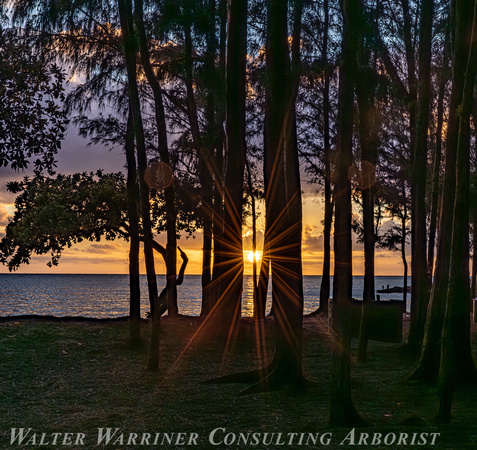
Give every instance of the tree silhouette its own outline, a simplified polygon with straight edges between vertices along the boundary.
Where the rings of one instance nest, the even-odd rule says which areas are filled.
[[[335,263],[333,285],[332,324],[333,335],[330,408],[330,423],[335,426],[347,426],[359,424],[362,420],[356,410],[351,397],[350,372],[350,334],[349,313],[352,294],[352,252],[351,229],[351,188],[350,171],[352,163],[353,114],[354,88],[357,72],[356,54],[359,28],[360,7],[357,3],[350,0],[344,0],[341,4],[343,19],[342,59],[340,63],[339,84],[339,139],[337,149],[336,177],[334,187],[335,211],[335,222],[334,245]]]
[[[437,380],[440,365],[443,323],[446,307],[449,280],[453,225],[453,217],[444,206],[441,210],[435,270],[425,334],[424,345],[419,363],[419,367],[413,376],[424,380],[433,381]],[[471,24],[470,18],[459,9],[458,17],[460,22],[457,30],[455,21],[451,25],[451,34],[453,38],[452,51],[452,84],[449,103],[449,115],[447,123],[447,129],[445,157],[445,174],[442,191],[442,205],[454,205],[456,192],[456,168],[458,133],[459,127],[458,111],[462,101],[464,80],[468,58],[468,49],[465,36],[470,36]]]
[[[266,114],[264,135],[265,149],[264,161],[266,218],[266,231],[265,239],[270,260],[272,279],[273,312],[276,334],[276,348],[274,358],[268,366],[255,371],[229,375],[208,381],[214,383],[251,383],[250,387],[241,392],[245,394],[283,388],[287,386],[302,387],[308,384],[302,373],[302,354],[303,288],[302,284],[301,251],[302,211],[295,117],[295,109],[296,88],[288,49],[287,34],[287,16],[288,0],[281,0],[267,4],[267,87]],[[294,63],[297,64],[299,36],[302,2],[295,2],[294,41],[292,45],[292,53],[295,57]]]
[[[140,101],[138,89],[136,63],[136,49],[132,5],[130,0],[118,0],[118,5],[124,48],[124,55],[126,63],[131,112],[136,145],[140,192],[140,200],[144,239],[144,249],[151,316],[151,327],[150,352],[148,366],[149,370],[159,370],[159,363],[160,325],[159,300],[152,243],[152,235],[149,196],[149,186],[146,181],[145,176],[147,165],[147,159]]]
[[[229,5],[227,45],[226,90],[226,152],[227,164],[224,177],[224,190],[223,233],[221,233],[220,252],[216,252],[221,264],[220,273],[216,286],[219,297],[216,304],[217,326],[223,336],[228,339],[233,335],[241,309],[241,302],[243,279],[242,209],[246,146],[245,123],[246,71],[247,16],[247,1],[232,0]]]
[[[412,246],[413,250],[412,265],[411,322],[407,346],[410,353],[416,355],[420,354],[429,299],[427,272],[426,245],[427,238],[426,227],[426,209],[425,205],[426,193],[427,150],[431,89],[430,83],[432,30],[434,11],[434,0],[426,0],[421,3],[419,37],[419,69],[418,92],[418,104],[416,122],[416,135],[415,146],[412,150],[413,166],[412,164],[411,187],[414,194],[412,198],[412,216],[413,220],[412,235]]]
[[[144,22],[143,4],[143,0],[134,0],[134,21],[139,47],[140,57],[142,68],[153,93],[157,136],[158,136],[158,150],[162,164],[168,167],[172,172],[170,155],[169,153],[165,112],[162,89],[152,66]],[[169,314],[173,317],[178,315],[176,280],[176,248],[177,244],[176,231],[176,214],[174,189],[174,185],[172,181],[161,187],[157,186],[150,186],[153,188],[164,190],[167,240],[166,249],[167,250],[166,259],[167,284],[166,284]],[[140,147],[138,147],[138,154],[139,170],[141,171],[142,164],[139,157]],[[129,78],[129,86],[132,82]]]
[[[64,88],[64,73],[59,67],[43,59],[42,55],[31,51],[26,40],[12,30],[4,29],[0,26],[0,51],[2,55],[0,66],[0,166],[9,167],[15,170],[23,170],[32,165],[36,174],[46,171],[52,174],[56,165],[55,156],[60,148],[68,122],[63,105],[65,99]]]
[[[459,114],[455,116],[457,137],[455,201],[453,211],[453,223],[449,278],[446,310],[443,323],[441,360],[439,372],[439,410],[437,416],[438,422],[446,422],[450,420],[453,392],[458,382],[466,379],[475,381],[477,373],[470,345],[470,335],[469,300],[470,296],[469,273],[469,233],[470,145],[470,120],[477,70],[477,1],[464,1],[456,5],[455,37],[456,54],[462,48],[466,61],[466,68]],[[469,19],[469,11],[474,12]],[[470,38],[468,33],[471,29]]]

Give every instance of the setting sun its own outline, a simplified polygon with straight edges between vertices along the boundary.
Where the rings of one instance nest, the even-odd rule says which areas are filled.
[[[253,262],[254,260],[254,255],[253,251],[250,251],[247,256],[248,261]],[[257,260],[261,259],[261,253],[257,251],[255,253],[255,260]]]

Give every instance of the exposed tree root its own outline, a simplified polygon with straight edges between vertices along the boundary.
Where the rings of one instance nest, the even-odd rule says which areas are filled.
[[[285,389],[302,390],[316,386],[316,383],[306,379],[303,375],[290,377],[285,377],[282,370],[276,367],[268,371],[268,373],[256,383],[241,391],[239,395],[245,395],[268,392]]]
[[[362,418],[356,409],[353,402],[350,399],[345,407],[340,407],[340,415],[331,413],[330,424],[331,426],[348,427],[355,427],[362,428],[371,426],[371,423]]]
[[[226,375],[219,377],[211,379],[206,380],[202,383],[207,384],[221,384],[238,383],[249,384],[258,382],[263,377],[267,376],[269,370],[268,367],[263,369],[258,369],[246,372],[242,372],[233,374]]]
[[[427,384],[431,385],[435,385],[438,381],[439,367],[429,368],[425,368],[420,364],[411,374],[407,376],[406,381],[421,381]],[[469,384],[477,384],[477,370],[472,360],[465,363],[463,363],[461,367],[458,371],[458,381],[462,383]]]
[[[420,364],[413,372],[406,377],[406,381],[421,381],[425,383],[430,385],[434,385],[437,383],[438,375],[438,368],[433,370],[426,369]]]
[[[241,391],[239,395],[244,395],[274,391],[288,388],[301,390],[315,386],[317,384],[307,379],[301,374],[297,374],[289,370],[275,360],[267,366],[263,368],[251,371],[232,374],[204,381],[207,384],[218,384],[235,383],[252,384],[249,387]]]

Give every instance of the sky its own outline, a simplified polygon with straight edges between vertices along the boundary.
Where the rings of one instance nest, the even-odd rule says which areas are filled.
[[[104,240],[100,242],[84,242],[64,251],[58,266],[50,268],[45,264],[50,260],[48,256],[33,256],[30,264],[21,266],[17,273],[83,273],[106,274],[128,274],[128,243],[122,240],[108,241]],[[121,149],[109,150],[99,146],[88,146],[88,141],[77,135],[77,130],[71,126],[57,156],[57,173],[69,173],[87,171],[94,171],[101,168],[108,172],[124,171],[124,156]],[[323,200],[321,194],[316,191],[316,187],[303,183],[303,271],[305,275],[320,275],[322,270],[323,248]],[[6,191],[5,185],[9,181],[20,179],[26,175],[31,175],[28,171],[19,173],[7,168],[0,168],[0,229],[3,235],[3,230],[14,210],[14,196]],[[181,236],[179,244],[189,257],[189,262],[186,274],[201,274],[201,264],[202,235],[199,230],[194,237]],[[402,275],[403,269],[400,254],[376,249],[376,275]],[[252,248],[251,228],[246,224],[243,230],[245,273],[252,273],[252,265],[247,257]],[[364,270],[362,245],[353,242],[353,271],[355,275],[362,275]],[[165,269],[161,256],[156,255],[157,273],[164,273]],[[258,251],[264,234],[260,229],[263,225],[262,218],[258,219]],[[0,266],[0,273],[8,273],[6,266]],[[164,235],[158,235],[157,240],[164,244]],[[145,272],[143,263],[141,272]]]

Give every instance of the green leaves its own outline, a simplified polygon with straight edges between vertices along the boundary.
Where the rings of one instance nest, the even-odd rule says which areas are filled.
[[[45,170],[52,175],[55,165],[55,156],[61,145],[68,122],[63,106],[64,98],[63,86],[64,82],[64,75],[60,69],[54,65],[46,67],[40,57],[32,52],[15,34],[0,30],[0,52],[2,56],[0,63],[0,165],[4,167],[10,166],[14,170],[27,169],[31,163],[37,175]]]
[[[103,237],[109,240],[119,237],[128,238],[128,229],[126,207],[126,187],[123,173],[104,174],[101,170],[96,173],[78,173],[71,175],[59,175],[55,178],[37,176],[32,179],[25,177],[23,181],[10,183],[6,186],[10,192],[19,194],[15,201],[16,213],[6,228],[6,236],[0,241],[0,261],[8,266],[10,270],[15,270],[22,264],[28,264],[32,254],[51,254],[51,260],[48,265],[57,265],[63,250],[84,240],[98,241]]]

